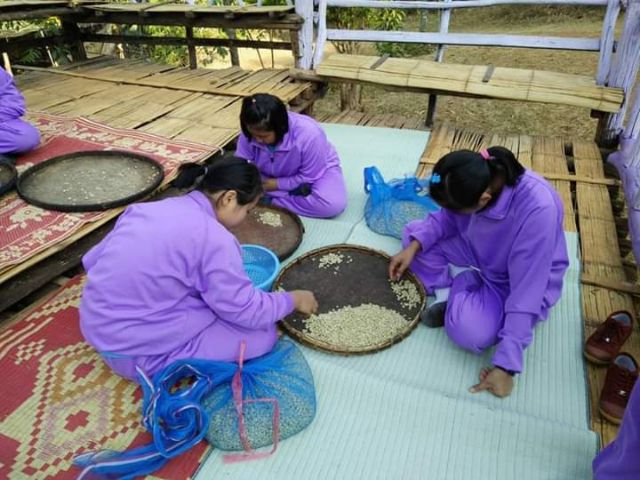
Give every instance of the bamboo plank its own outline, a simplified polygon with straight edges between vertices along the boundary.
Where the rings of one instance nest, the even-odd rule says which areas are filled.
[[[571,105],[609,112],[618,112],[625,98],[622,89],[596,85],[595,80],[588,76],[545,71],[497,67],[488,83],[483,81],[487,66],[444,64],[427,60],[390,58],[374,70],[370,68],[378,61],[378,57],[356,55],[334,54],[325,59],[317,68],[317,74],[326,78],[340,79],[415,89],[431,92],[441,92],[456,93],[480,97]]]
[[[142,87],[156,87],[200,93],[207,93],[231,96],[247,96],[253,93],[249,91],[231,88],[207,87],[201,88],[186,86],[175,86],[171,84],[162,84],[156,81],[151,81],[144,79],[135,79],[136,75],[131,74],[128,79],[118,69],[111,72],[103,72],[106,77],[90,74],[79,73],[60,70],[48,69],[44,69],[37,67],[15,66],[18,68],[28,71],[39,71],[49,73],[53,75],[63,75],[100,81]],[[311,86],[309,83],[301,84],[300,92]],[[283,101],[288,102],[293,98],[283,98]]]

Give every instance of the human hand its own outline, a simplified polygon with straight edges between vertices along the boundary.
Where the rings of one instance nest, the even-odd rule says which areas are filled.
[[[389,278],[396,281],[400,279],[411,263],[417,252],[420,248],[420,243],[414,240],[409,245],[409,246],[391,258],[389,266]]]
[[[481,370],[479,377],[481,382],[468,389],[472,393],[477,393],[486,390],[498,397],[505,397],[511,394],[514,382],[513,378],[510,374],[499,368],[494,367],[490,368],[486,367]]]
[[[262,182],[264,191],[273,191],[278,189],[277,179],[275,178],[263,178]]]
[[[311,291],[301,290],[295,290],[290,292],[293,298],[294,302],[294,306],[297,311],[305,315],[310,315],[316,313],[318,309],[318,304],[313,293]]]

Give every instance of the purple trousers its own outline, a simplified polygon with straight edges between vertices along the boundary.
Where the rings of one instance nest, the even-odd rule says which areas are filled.
[[[640,386],[640,382],[636,382],[623,417],[622,423],[617,438],[597,455],[592,464],[594,480],[635,480],[640,479]]]
[[[231,362],[237,362],[241,340],[245,340],[246,344],[244,359],[247,360],[264,355],[272,350],[278,338],[276,325],[274,324],[267,329],[256,330],[242,328],[236,325],[221,321],[218,321],[195,335],[178,349],[161,355],[131,356],[101,352],[104,361],[118,374],[131,380],[139,381],[135,366],[140,367],[147,375],[151,376],[166,366],[179,359],[198,359]]]
[[[346,208],[347,202],[347,192],[343,174],[340,167],[335,167],[330,169],[318,180],[313,184],[311,193],[306,196],[294,196],[287,193],[283,196],[274,196],[272,203],[276,205],[287,209],[302,216],[320,218],[329,218],[334,217],[342,212]]]
[[[474,353],[479,353],[498,342],[498,334],[504,325],[504,303],[509,292],[507,286],[489,281],[475,268],[478,264],[473,254],[461,237],[453,237],[436,244],[426,252],[418,252],[409,268],[420,278],[428,293],[433,293],[433,289],[450,288],[445,316],[445,330],[450,339],[460,347]],[[450,266],[472,268],[454,276]],[[410,243],[409,232],[405,229],[403,240],[403,248]]]
[[[38,146],[40,142],[40,135],[38,130],[30,124],[20,119],[15,119],[0,123],[0,154],[23,153],[31,150]]]

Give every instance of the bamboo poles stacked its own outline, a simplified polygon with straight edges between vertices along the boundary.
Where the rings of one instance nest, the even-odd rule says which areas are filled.
[[[624,95],[623,89],[598,86],[593,78],[586,76],[534,70],[473,65],[443,64],[426,60],[393,58],[389,58],[380,63],[380,58],[373,56],[334,54],[325,59],[317,69],[317,73],[322,77],[406,88],[413,90],[436,93],[441,92],[478,97],[561,104],[583,107],[606,112],[618,112],[623,101]]]

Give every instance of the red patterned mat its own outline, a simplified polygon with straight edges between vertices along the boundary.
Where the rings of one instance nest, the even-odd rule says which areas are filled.
[[[0,395],[0,479],[74,479],[81,471],[72,465],[72,459],[79,453],[103,448],[121,450],[150,441],[150,437],[141,426],[141,390],[136,385],[113,374],[93,349],[83,341],[79,328],[78,307],[85,276],[78,276],[70,281],[52,297],[25,317],[0,333],[0,370],[2,374]],[[186,453],[172,460],[150,478],[166,480],[190,479],[209,452],[207,445],[202,442]]]
[[[42,145],[35,150],[21,157],[16,164],[19,172],[31,166],[58,155],[85,150],[126,150],[152,157],[163,165],[165,172],[165,183],[171,180],[182,163],[200,161],[217,151],[216,147],[182,141],[178,141],[132,130],[116,129],[82,118],[69,118],[40,113],[31,113],[28,118],[40,130],[42,137]],[[47,210],[27,204],[14,192],[0,197],[0,272],[24,261],[71,236],[88,223],[100,220],[113,215],[113,211],[81,213],[66,213]]]

